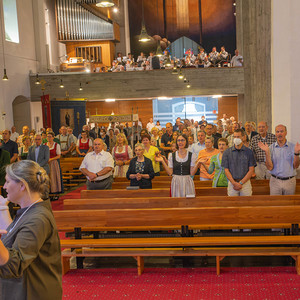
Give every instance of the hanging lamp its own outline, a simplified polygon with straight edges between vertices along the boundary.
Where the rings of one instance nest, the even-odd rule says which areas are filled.
[[[143,5],[144,1],[142,1],[142,22],[141,33],[139,37],[139,41],[142,42],[147,42],[151,40],[151,38],[148,34],[146,28],[144,18],[144,7]]]
[[[96,6],[99,7],[107,7],[105,8],[109,7],[113,7],[115,4],[113,0],[97,0]]]
[[[4,75],[2,79],[3,81],[7,81],[8,79],[7,73],[6,72],[6,68],[4,68]]]

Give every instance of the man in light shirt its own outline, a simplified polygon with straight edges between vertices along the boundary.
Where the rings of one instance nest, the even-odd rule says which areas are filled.
[[[88,190],[95,190],[112,189],[114,161],[112,155],[108,152],[104,152],[104,143],[102,139],[97,138],[94,142],[94,151],[87,153],[82,162],[80,167],[80,171],[86,176],[87,180],[86,184]]]
[[[236,49],[235,52],[235,56],[232,57],[231,62],[232,67],[242,67],[243,65],[243,58],[240,54],[239,56],[239,50]]]
[[[150,118],[148,124],[147,122],[146,128],[149,133],[151,133],[152,128],[156,126],[155,125],[153,122],[153,118]]]
[[[15,142],[16,142],[18,137],[19,137],[19,133],[16,132],[16,128],[17,127],[13,126],[11,128],[11,134],[10,139]]]

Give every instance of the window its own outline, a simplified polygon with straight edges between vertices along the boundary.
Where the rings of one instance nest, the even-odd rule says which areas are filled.
[[[17,11],[16,0],[3,0],[4,23],[5,25],[5,39],[10,42],[19,43],[19,35],[18,24]]]
[[[177,117],[181,117],[181,119],[194,119],[194,121],[200,121],[203,114],[209,123],[213,123],[214,120],[217,120],[218,108],[218,100],[211,97],[190,96],[186,97],[170,98],[166,100],[153,99],[153,109],[154,121],[159,120],[163,127],[168,122],[175,123]]]

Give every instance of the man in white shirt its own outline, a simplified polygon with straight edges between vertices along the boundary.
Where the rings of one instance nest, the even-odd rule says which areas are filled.
[[[17,127],[13,126],[11,128],[11,134],[10,139],[15,142],[16,142],[18,137],[19,137],[19,133],[16,132],[16,128]]]
[[[239,56],[239,50],[236,49],[235,52],[235,56],[232,57],[231,62],[232,67],[242,67],[243,65],[243,58],[240,54]]]
[[[87,180],[86,184],[88,190],[95,190],[112,189],[114,161],[112,155],[108,152],[104,152],[104,143],[102,139],[97,138],[94,142],[94,151],[87,153],[82,162],[80,167],[80,171],[86,176]]]
[[[147,122],[146,128],[149,133],[151,133],[152,128],[156,126],[155,125],[153,122],[153,118],[150,118],[148,124]]]

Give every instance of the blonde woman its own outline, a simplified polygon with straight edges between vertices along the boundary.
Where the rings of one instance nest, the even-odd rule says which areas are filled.
[[[8,201],[18,204],[20,208],[14,220],[12,220],[7,216],[5,224],[2,221],[0,248],[0,263],[1,299],[41,299],[45,300],[62,299],[62,276],[61,253],[59,238],[55,222],[48,197],[49,178],[45,170],[36,163],[30,160],[24,160],[11,164],[6,167],[6,182],[4,186],[7,192],[7,197],[5,200],[1,195],[1,203],[6,206]]]
[[[112,150],[112,155],[115,162],[114,175],[112,176],[117,177],[126,177],[126,175],[130,161],[133,157],[133,153],[131,148],[128,144],[128,142],[124,133],[119,133],[116,138],[116,145]]]

